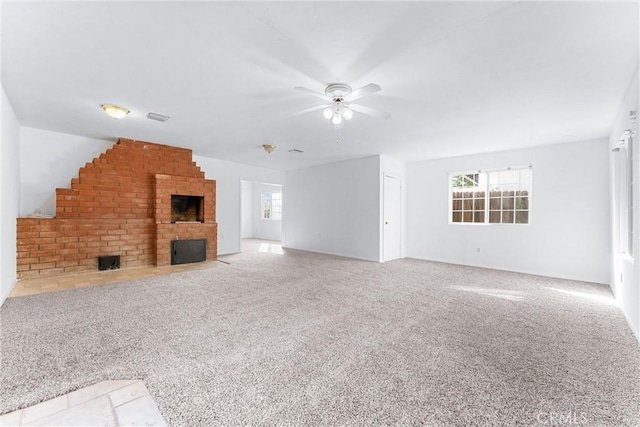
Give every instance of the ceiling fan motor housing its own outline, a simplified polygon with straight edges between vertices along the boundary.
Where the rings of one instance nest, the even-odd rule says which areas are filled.
[[[343,98],[352,92],[352,88],[348,85],[343,83],[332,83],[327,86],[325,90],[325,94],[333,98]]]

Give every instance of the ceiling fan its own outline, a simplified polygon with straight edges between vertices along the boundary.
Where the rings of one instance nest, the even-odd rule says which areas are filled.
[[[326,87],[324,93],[314,91],[304,87],[294,87],[295,90],[315,96],[325,101],[324,104],[311,107],[299,111],[294,114],[302,114],[323,109],[323,116],[332,122],[337,129],[346,121],[352,119],[354,111],[378,118],[388,119],[392,116],[389,113],[355,103],[353,102],[364,96],[377,92],[381,90],[380,86],[376,84],[368,84],[354,91],[349,85],[342,83],[332,83]]]

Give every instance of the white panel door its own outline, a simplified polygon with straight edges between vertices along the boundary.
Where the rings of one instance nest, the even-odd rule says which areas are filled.
[[[401,180],[395,177],[384,175],[383,200],[383,225],[384,229],[383,236],[383,261],[387,261],[400,258],[402,257],[401,248],[401,199]]]

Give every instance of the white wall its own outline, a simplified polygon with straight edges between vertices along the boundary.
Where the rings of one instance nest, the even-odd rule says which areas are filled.
[[[241,181],[241,238],[253,238],[253,183],[249,181]]]
[[[2,304],[13,288],[17,280],[16,267],[16,219],[19,215],[20,195],[19,189],[20,171],[19,165],[20,147],[20,140],[19,123],[4,90],[0,84],[1,93],[0,112],[1,119],[0,124],[1,131],[0,152],[0,198],[1,202],[0,219],[0,304]]]
[[[16,268],[16,220],[19,210],[20,195],[18,186],[19,180],[19,123],[4,89],[0,82],[0,304],[1,306],[15,285],[17,279]],[[2,73],[2,34],[0,30],[0,76]],[[0,23],[2,20],[2,2],[0,2]]]
[[[380,165],[379,155],[363,158],[287,172],[286,179],[283,228],[286,247],[338,255],[374,261],[380,261]]]
[[[610,230],[612,238],[611,243],[612,250],[610,255],[611,273],[610,283],[613,291],[630,326],[640,341],[640,263],[631,258],[616,253],[617,243],[617,218],[613,215],[615,195],[614,188],[614,153],[610,151],[617,143],[623,131],[630,128],[635,131],[634,144],[635,163],[634,168],[634,203],[635,207],[633,228],[635,232],[633,245],[635,254],[633,258],[638,259],[640,252],[640,211],[639,207],[640,195],[640,145],[637,141],[640,137],[638,130],[638,119],[632,122],[629,112],[633,110],[639,112],[639,94],[640,88],[638,71],[636,71],[616,118],[609,139],[609,154],[611,169],[610,179],[611,197],[611,221]]]
[[[266,182],[283,185],[285,181],[285,172],[253,166],[194,155],[193,159],[204,172],[207,179],[213,179],[217,181],[216,206],[216,214],[218,225],[218,255],[240,252],[241,212],[241,181]]]
[[[261,197],[263,192],[282,192],[283,190],[281,185],[277,185],[260,183],[253,183],[252,217],[253,233],[254,238],[270,240],[281,241],[282,237],[282,220],[268,220],[262,219],[262,210]]]
[[[610,277],[609,253],[610,249],[609,229],[608,144],[606,140],[562,144],[526,149],[410,163],[407,168],[407,256],[415,258],[486,267],[608,284]],[[487,225],[449,224],[448,174],[453,172],[506,167],[532,164],[532,192],[530,225]]]
[[[380,218],[383,218],[384,196],[384,174],[389,175],[397,178],[401,180],[401,216],[401,256],[406,258],[406,214],[407,210],[406,203],[406,163],[384,156],[380,156]],[[380,246],[379,259],[381,262],[384,258],[384,221],[380,219]]]
[[[21,127],[20,132],[20,215],[24,216],[34,213],[37,209],[43,214],[55,215],[55,188],[70,188],[71,179],[77,177],[79,169],[112,146],[116,141],[100,140],[27,127]]]

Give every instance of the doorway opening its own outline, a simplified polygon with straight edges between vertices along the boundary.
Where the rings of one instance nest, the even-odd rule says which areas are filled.
[[[241,213],[240,248],[241,252],[257,252],[282,253],[282,230],[283,208],[283,186],[278,184],[256,182],[241,180]]]

